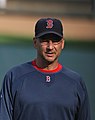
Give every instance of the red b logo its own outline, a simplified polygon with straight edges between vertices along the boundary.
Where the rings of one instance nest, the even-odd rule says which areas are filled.
[[[52,28],[53,26],[53,20],[47,20],[47,24],[46,28]]]

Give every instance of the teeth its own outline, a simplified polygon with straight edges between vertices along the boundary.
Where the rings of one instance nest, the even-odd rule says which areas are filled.
[[[54,54],[52,53],[46,53],[49,54]]]
[[[46,52],[46,54],[54,54],[54,52]]]

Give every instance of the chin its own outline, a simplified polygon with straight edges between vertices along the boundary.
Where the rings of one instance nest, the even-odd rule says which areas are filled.
[[[45,59],[48,63],[52,63],[57,59],[55,58],[45,58]]]

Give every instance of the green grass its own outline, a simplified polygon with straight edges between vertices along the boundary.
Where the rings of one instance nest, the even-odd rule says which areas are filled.
[[[31,45],[33,37],[31,36],[32,37],[28,36],[30,37],[17,36],[5,35],[0,35],[0,44],[14,44],[25,45],[29,44],[28,45],[30,44]],[[84,49],[84,48],[91,49],[95,49],[95,40],[89,40],[85,41],[87,40],[77,39],[78,40],[70,39],[65,39],[65,47],[69,49],[70,48],[77,48],[81,49],[79,48]]]
[[[32,41],[32,37],[28,37],[18,36],[4,35],[0,35],[0,44],[21,44],[30,43]]]

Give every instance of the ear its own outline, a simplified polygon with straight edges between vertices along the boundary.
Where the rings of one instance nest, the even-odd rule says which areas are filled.
[[[62,37],[62,49],[64,49],[64,43],[65,41]]]
[[[33,44],[36,49],[37,47],[37,40],[34,36],[33,40]]]

